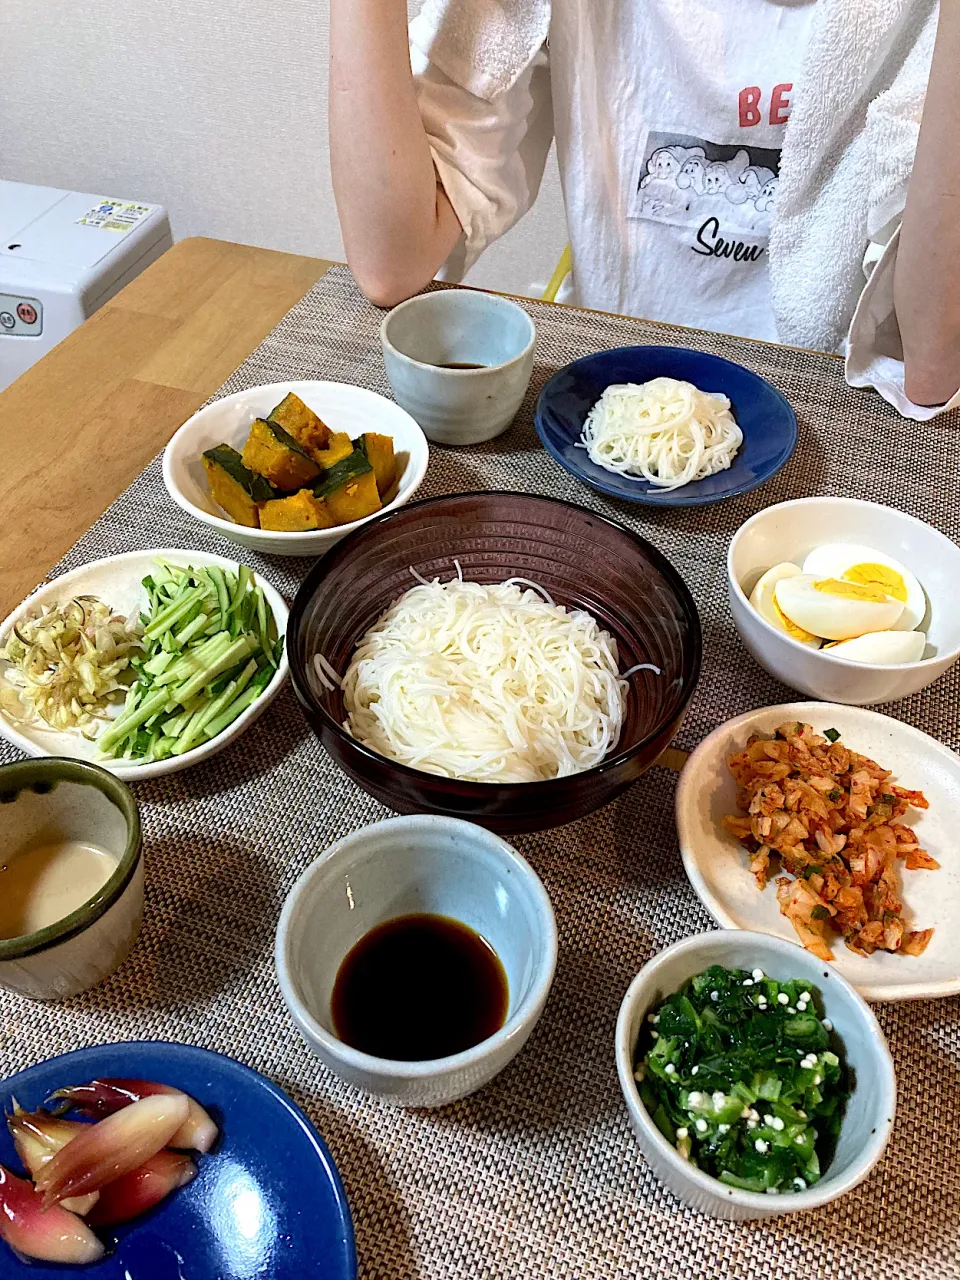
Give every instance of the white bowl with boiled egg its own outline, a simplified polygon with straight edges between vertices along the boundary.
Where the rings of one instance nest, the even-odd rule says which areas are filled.
[[[748,520],[733,538],[728,553],[728,592],[735,625],[749,652],[770,674],[788,686],[821,700],[868,706],[902,699],[932,684],[956,663],[960,652],[960,547],[933,527],[896,509],[856,499],[824,497],[801,499],[769,507]]]

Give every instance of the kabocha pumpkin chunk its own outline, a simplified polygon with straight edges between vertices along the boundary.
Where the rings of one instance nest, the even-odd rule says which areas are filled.
[[[316,450],[313,456],[324,472],[328,472],[342,460],[349,457],[355,451],[355,444],[347,433],[337,432],[332,432],[327,447],[322,450]]]
[[[265,530],[299,532],[329,528],[337,524],[324,498],[316,498],[309,489],[302,489],[296,494],[268,502],[260,509],[260,527]]]
[[[256,474],[244,465],[241,455],[229,446],[222,444],[203,453],[203,463],[212,497],[237,524],[255,528],[259,526],[258,503],[267,502],[276,496],[275,490],[262,476]]]
[[[362,448],[356,448],[350,456],[342,460],[326,473],[314,490],[315,497],[324,498],[332,516],[337,524],[349,523],[374,513],[382,507],[372,466]]]
[[[360,445],[373,468],[380,497],[382,501],[394,483],[396,475],[396,463],[392,437],[376,433],[368,432],[362,435]]]
[[[380,510],[382,505],[377,488],[375,474],[371,471],[361,476],[348,481],[329,495],[325,501],[337,524],[346,524],[373,514]]]
[[[263,476],[281,491],[297,490],[311,483],[319,475],[320,467],[280,425],[264,419],[257,419],[252,426],[241,458],[245,466]]]
[[[295,394],[291,393],[269,414],[269,421],[280,425],[311,457],[316,452],[327,448],[331,435],[330,430],[320,417]]]
[[[368,474],[372,474],[372,467],[363,450],[357,446],[351,453],[325,472],[313,489],[314,494],[319,498],[326,498],[349,481]]]

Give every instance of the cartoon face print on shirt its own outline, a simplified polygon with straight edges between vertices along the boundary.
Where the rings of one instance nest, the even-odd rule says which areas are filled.
[[[703,163],[706,154],[701,147],[688,148],[672,145],[654,149],[645,161],[645,172],[640,180],[639,190],[643,215],[659,220],[664,219],[669,220],[672,213],[681,212],[686,204],[683,192],[689,185],[688,167],[693,162]]]
[[[664,147],[653,152],[648,159],[646,165],[647,171],[640,184],[641,188],[646,188],[655,183],[669,182],[679,172],[681,165],[680,148],[672,147]]]
[[[706,256],[732,257],[739,262],[757,261],[766,251],[778,182],[779,152],[772,149],[719,144],[685,135],[651,132],[647,139],[631,216],[690,230],[689,248]]]
[[[679,190],[689,190],[696,194],[703,193],[706,173],[706,167],[705,156],[694,155],[687,159],[677,175],[676,184]]]
[[[747,152],[741,148],[730,160],[716,160],[705,164],[702,186],[698,192],[699,198],[690,201],[688,209],[692,219],[700,219],[715,214],[725,214],[728,210],[717,201],[726,199],[728,190],[737,182],[750,163],[750,158]]]
[[[779,177],[771,176],[765,183],[755,198],[755,204],[758,212],[772,214],[775,207],[777,190],[779,185]]]

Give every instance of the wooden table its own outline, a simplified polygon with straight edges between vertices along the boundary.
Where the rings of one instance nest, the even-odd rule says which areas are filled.
[[[0,618],[20,601],[147,465],[175,431],[223,382],[330,266],[327,261],[196,237],[177,244],[0,395],[0,443],[4,467],[0,468]]]
[[[192,238],[178,243],[0,395],[0,435],[4,464],[0,472],[0,619],[16,605],[139,474],[185,420],[214,393],[284,315],[331,266],[331,262],[210,239]],[[668,748],[660,762],[676,770],[683,766],[685,754]]]

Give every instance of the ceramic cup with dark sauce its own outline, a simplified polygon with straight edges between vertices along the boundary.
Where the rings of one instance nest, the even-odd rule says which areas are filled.
[[[382,322],[381,334],[386,371],[397,403],[419,423],[427,438],[436,443],[457,446],[472,445],[492,439],[507,429],[517,414],[529,386],[533,369],[536,332],[532,320],[521,306],[505,298],[472,290],[444,290],[416,296],[391,311]]]

